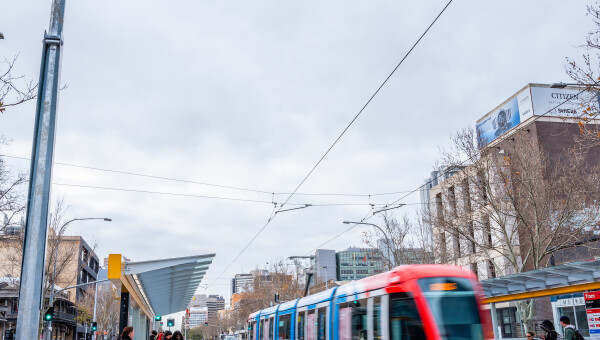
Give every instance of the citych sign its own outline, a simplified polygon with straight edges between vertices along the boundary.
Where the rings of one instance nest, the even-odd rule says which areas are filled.
[[[530,84],[506,101],[500,106],[477,121],[476,126],[479,142],[479,147],[483,147],[527,120],[534,116],[572,117],[581,112],[581,103],[579,99],[580,90],[569,88],[560,89],[547,86],[543,86]]]

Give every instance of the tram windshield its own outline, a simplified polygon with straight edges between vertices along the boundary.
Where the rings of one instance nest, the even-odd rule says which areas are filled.
[[[428,303],[439,330],[441,339],[448,340],[460,340],[483,339],[483,330],[476,298],[472,285],[469,280],[464,278],[444,277],[437,277],[433,278],[426,278],[417,280],[421,289]]]

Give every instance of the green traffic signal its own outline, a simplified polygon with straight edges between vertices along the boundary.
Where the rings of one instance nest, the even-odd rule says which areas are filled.
[[[174,327],[174,319],[168,319],[167,322],[167,327]]]
[[[54,317],[54,309],[53,307],[49,307],[45,313],[44,316],[44,320],[47,321],[52,321]]]
[[[160,316],[155,316],[155,321],[161,321],[162,317]]]
[[[93,331],[97,331],[97,322],[92,322],[91,329]]]

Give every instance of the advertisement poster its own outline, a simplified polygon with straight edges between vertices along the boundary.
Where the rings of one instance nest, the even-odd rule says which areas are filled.
[[[351,340],[351,326],[352,308],[341,308],[339,311],[339,340]]]
[[[579,99],[579,96],[585,96],[585,94],[579,94],[581,90],[539,87],[531,86],[531,92],[533,100],[533,114],[537,116],[548,116],[571,117],[577,115],[581,110],[581,105],[583,97]],[[529,117],[522,117],[522,121],[523,121]]]
[[[596,291],[594,292],[588,292],[584,293],[585,302],[586,306],[586,312],[590,334],[590,340],[600,340],[600,291]]]
[[[265,320],[264,323],[263,336],[263,340],[269,340],[269,326],[270,328],[269,322],[270,324],[269,320]]]
[[[479,139],[479,146],[481,147],[486,145],[516,126],[520,123],[520,117],[517,97],[516,96],[507,103],[498,109],[488,114],[478,122],[476,128]]]
[[[309,340],[315,340],[315,321],[316,323],[315,317],[315,313],[311,313],[313,314],[308,314],[307,319],[307,330],[306,339]]]

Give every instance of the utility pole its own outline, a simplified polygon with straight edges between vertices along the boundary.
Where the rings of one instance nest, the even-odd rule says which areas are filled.
[[[54,146],[60,72],[60,65],[62,38],[65,4],[65,0],[53,0],[49,30],[44,36],[36,112],[32,154],[31,161],[26,225],[24,235],[23,253],[20,282],[16,339],[21,340],[39,339],[40,310],[44,307],[43,302],[44,265],[46,244],[48,212],[52,172]]]

